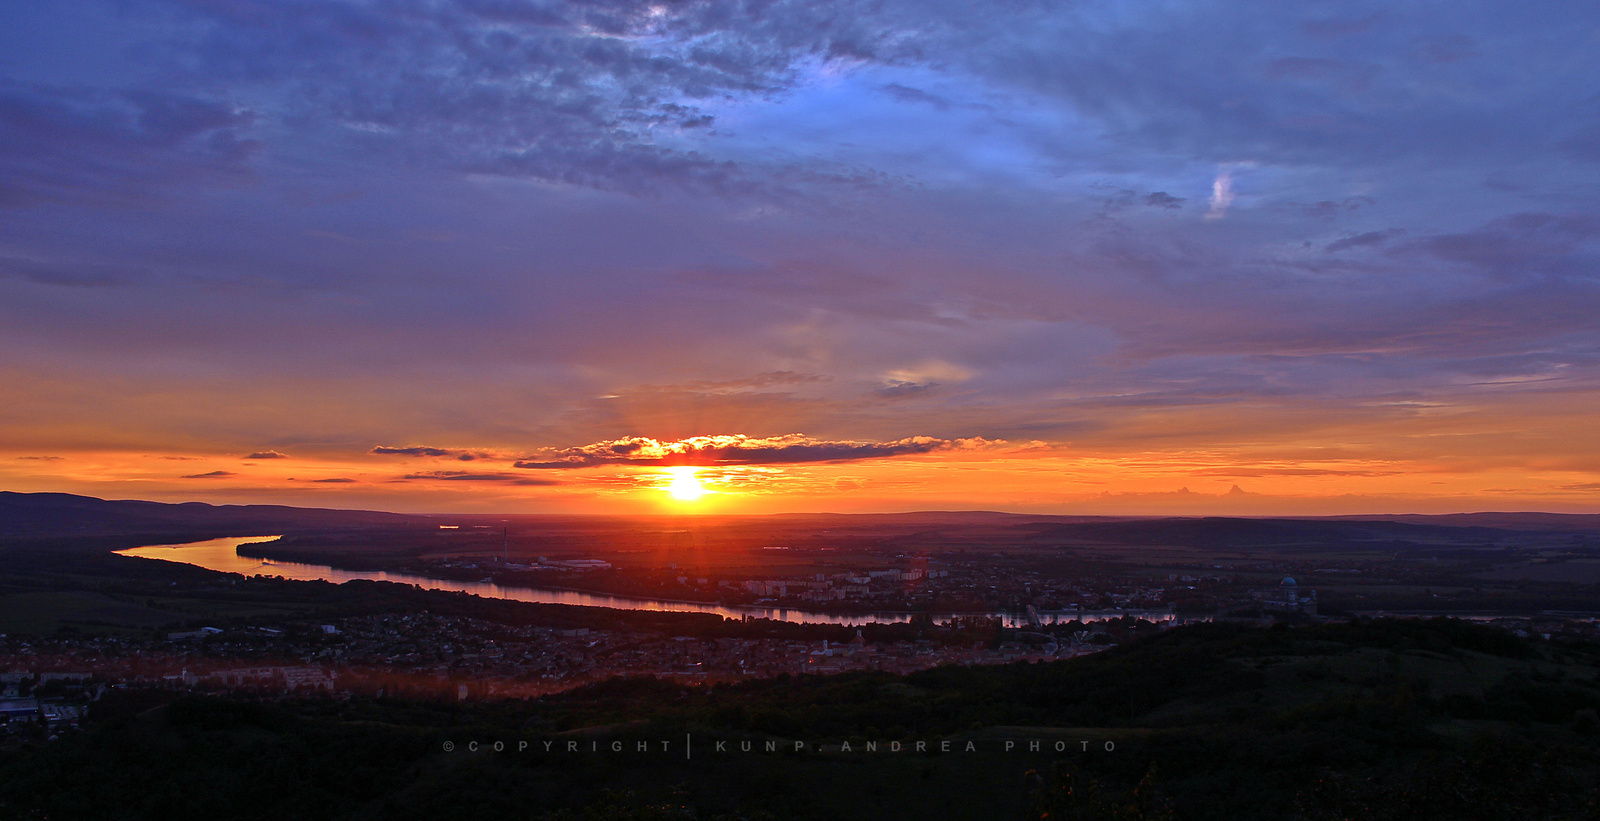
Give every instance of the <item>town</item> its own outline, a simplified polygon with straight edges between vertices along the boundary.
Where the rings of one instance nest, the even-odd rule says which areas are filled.
[[[676,635],[647,630],[521,625],[425,611],[342,617],[331,621],[188,628],[144,637],[109,635],[0,636],[0,711],[7,743],[46,739],[75,728],[94,702],[112,688],[304,698],[392,698],[438,700],[530,699],[613,678],[643,676],[690,684],[715,684],[760,678],[870,671],[903,674],[941,666],[1055,662],[1093,654],[1127,640],[1183,624],[1183,617],[1152,621],[1130,616],[1004,628],[999,619],[971,615],[943,624],[865,625],[848,640]],[[1600,639],[1600,624],[1592,617],[1499,617],[1482,621],[1522,637],[1578,641]],[[929,638],[868,640],[867,633],[914,629]],[[1193,620],[1230,619],[1259,624],[1257,616],[1215,615]],[[762,633],[762,620],[746,618],[741,625]]]

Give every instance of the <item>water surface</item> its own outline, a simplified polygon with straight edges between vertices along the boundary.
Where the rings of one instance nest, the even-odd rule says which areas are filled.
[[[319,564],[300,563],[241,556],[236,552],[239,545],[274,541],[278,535],[222,538],[182,544],[148,546],[116,551],[120,555],[179,562],[218,571],[251,576],[273,576],[302,581],[326,581],[338,584],[354,580],[386,581],[412,585],[424,589],[467,593],[489,598],[548,604],[562,604],[630,610],[706,613],[737,619],[748,616],[793,622],[846,625],[908,622],[913,614],[901,612],[875,612],[839,614],[757,605],[734,606],[663,599],[628,597],[553,588],[503,586],[490,582],[466,582],[397,572],[347,570]],[[1172,621],[1173,615],[1165,611],[1123,611],[1092,613],[1064,612],[1039,613],[1040,622],[1047,624],[1080,620],[1088,622],[1130,615],[1153,621]],[[984,616],[1002,619],[1008,628],[1027,625],[1027,618],[1020,614],[994,612],[990,613],[933,614],[934,621],[942,622],[961,617]]]

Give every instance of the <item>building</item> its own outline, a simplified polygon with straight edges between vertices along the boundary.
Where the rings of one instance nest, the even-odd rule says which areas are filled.
[[[0,718],[8,721],[18,719],[28,719],[37,717],[40,713],[40,702],[34,698],[0,699]]]
[[[1293,577],[1285,577],[1275,589],[1260,591],[1253,591],[1253,596],[1258,599],[1265,610],[1280,612],[1299,612],[1313,616],[1317,616],[1317,599],[1315,590],[1301,590]]]

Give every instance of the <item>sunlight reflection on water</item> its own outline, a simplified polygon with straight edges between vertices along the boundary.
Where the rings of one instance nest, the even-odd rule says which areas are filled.
[[[249,576],[273,576],[302,581],[326,581],[337,584],[355,580],[386,581],[413,585],[424,589],[467,593],[483,597],[536,603],[573,605],[632,610],[708,613],[736,619],[748,616],[800,623],[855,625],[870,623],[900,623],[909,621],[912,614],[895,612],[832,614],[797,609],[765,607],[759,605],[731,606],[693,602],[616,596],[560,589],[505,586],[484,582],[466,582],[401,573],[339,569],[325,565],[289,562],[239,556],[237,546],[275,541],[279,536],[222,538],[183,544],[148,546],[116,551],[120,555],[185,563],[212,570]],[[1080,619],[1088,623],[1132,614],[1153,621],[1172,621],[1174,615],[1164,612],[1122,611],[1103,613],[1052,612],[1039,614],[1042,623],[1049,624]],[[942,622],[959,617],[988,616],[1002,619],[1007,627],[1026,626],[1027,618],[1018,614],[996,613],[933,614],[934,621]]]

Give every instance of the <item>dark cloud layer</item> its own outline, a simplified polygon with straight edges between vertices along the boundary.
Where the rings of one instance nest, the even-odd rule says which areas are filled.
[[[203,33],[187,44],[192,60],[174,61],[168,69],[275,98],[284,121],[361,152],[375,151],[462,170],[637,191],[663,184],[732,194],[762,185],[742,163],[677,144],[676,135],[715,128],[716,117],[701,108],[706,101],[736,96],[776,94],[791,86],[806,60],[892,60],[909,49],[863,6],[828,7],[802,1],[657,3],[609,0],[597,3],[422,3],[400,10],[352,1],[192,6],[189,12]],[[232,127],[233,122],[203,118],[196,100],[190,118],[167,117],[157,133],[178,139],[194,129]],[[790,178],[826,178],[815,170],[792,166],[783,172]]]
[[[249,174],[247,162],[261,144],[246,136],[255,115],[226,101],[141,87],[96,92],[78,87],[7,83],[0,79],[0,207],[16,207],[52,201],[81,202],[95,204],[138,204],[149,200],[152,191],[189,182],[223,183],[241,180]]]
[[[471,482],[489,482],[504,483],[517,486],[553,486],[561,483],[554,480],[535,478],[513,473],[497,472],[432,471],[404,475],[400,481],[448,481]]]
[[[739,435],[703,436],[676,442],[665,442],[642,437],[633,437],[572,448],[550,450],[534,458],[517,461],[514,467],[526,469],[573,469],[612,465],[667,466],[710,466],[796,464],[826,462],[845,462],[923,454],[989,444],[980,440],[952,440],[929,437],[914,437],[888,442],[824,441],[796,434],[769,438],[753,438]]]
[[[421,456],[432,457],[440,457],[452,455],[457,452],[449,449],[420,446],[394,447],[389,446],[375,446],[369,452],[373,454],[384,455],[397,455],[417,457]]]

